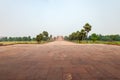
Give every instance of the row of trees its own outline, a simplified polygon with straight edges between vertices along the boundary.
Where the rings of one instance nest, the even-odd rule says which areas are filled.
[[[23,37],[2,37],[1,36],[0,41],[37,41],[39,44],[41,41],[45,41],[52,40],[52,35],[48,35],[50,34],[46,31],[44,31],[38,35],[34,38],[32,38],[29,36],[25,37],[27,36]]]
[[[65,39],[68,40],[78,40],[80,42],[82,40],[87,39],[88,35],[88,34],[91,30],[92,26],[88,23],[87,23],[82,27],[84,28],[79,31],[74,32],[69,35],[70,36],[65,36]]]
[[[120,41],[120,35],[116,34],[117,35],[103,35],[94,33],[89,36],[89,40],[92,40],[94,43],[96,40],[101,41]]]
[[[47,31],[43,31],[43,32],[36,36],[36,40],[39,44],[41,41],[47,41],[52,39],[52,35],[49,36],[49,33]]]
[[[67,40],[74,41],[75,40],[79,41],[79,42],[83,40],[87,40],[88,43],[88,40],[92,40],[94,43],[96,40],[101,41],[120,41],[120,35],[116,34],[117,35],[103,35],[94,33],[92,34],[88,37],[88,34],[91,30],[92,26],[88,23],[87,23],[82,27],[84,28],[79,31],[74,32],[69,35],[70,36],[65,36],[64,39]]]
[[[2,37],[1,36],[0,41],[31,41],[35,40],[35,38],[31,38],[29,35],[28,37],[24,36],[25,37]]]

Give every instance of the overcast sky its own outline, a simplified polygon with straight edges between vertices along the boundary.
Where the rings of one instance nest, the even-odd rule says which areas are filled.
[[[74,31],[76,31],[82,29],[84,24],[88,22],[88,23],[92,25],[92,31],[89,33],[108,34],[120,34],[120,0],[0,0],[0,36],[26,36],[31,35],[29,36],[34,36],[37,34],[38,34],[44,30],[48,31],[50,34],[57,35],[67,35]]]

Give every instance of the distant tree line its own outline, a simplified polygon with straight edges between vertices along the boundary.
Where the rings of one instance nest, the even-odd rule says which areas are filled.
[[[0,41],[37,41],[39,43],[42,41],[47,41],[52,40],[52,35],[48,35],[50,34],[46,31],[43,31],[43,32],[37,35],[35,36],[37,37],[31,38],[31,36],[27,36],[26,38],[26,36],[22,37],[0,37]]]
[[[120,35],[119,34],[109,35],[103,35],[94,33],[88,36],[88,34],[91,30],[92,26],[88,23],[87,23],[82,27],[84,28],[79,31],[73,32],[69,35],[64,37],[65,40],[74,41],[79,41],[79,42],[83,40],[88,40],[86,41],[90,40],[94,42],[98,40],[99,41],[120,41]]]
[[[34,41],[35,39],[36,38],[31,38],[29,35],[28,37],[24,36],[25,37],[2,37],[1,36],[0,41]]]
[[[92,40],[94,43],[96,40],[101,41],[120,41],[120,35],[119,34],[111,35],[103,35],[94,33],[89,36],[89,40]]]
[[[95,42],[95,41],[120,41],[120,35],[119,34],[114,34],[114,35],[101,35],[101,34],[96,34],[96,33],[91,34],[88,38],[89,41],[92,41]],[[73,32],[71,35],[63,37],[65,38],[65,40],[70,40],[71,41],[73,40],[74,41],[74,40],[78,40],[79,37],[81,37],[81,39],[80,39],[82,41],[82,40],[85,40],[85,37],[86,35],[85,34],[82,37],[79,35],[79,37],[78,36],[77,34],[78,34],[78,31],[77,32]],[[82,32],[82,31],[81,32]],[[83,38],[82,38],[83,37]]]
[[[74,32],[69,35],[70,36],[65,36],[64,38],[65,40],[69,40],[73,41],[74,40],[78,40],[79,42],[86,39],[87,41],[88,39],[88,34],[91,30],[92,26],[88,23],[87,23],[82,27],[84,28],[79,31]]]

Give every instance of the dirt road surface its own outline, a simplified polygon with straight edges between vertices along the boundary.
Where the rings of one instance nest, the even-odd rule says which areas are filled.
[[[0,80],[120,80],[120,46],[111,45],[97,44],[77,44],[65,41],[55,41],[50,43],[39,45],[41,44],[20,44],[8,46],[1,46],[0,49]]]

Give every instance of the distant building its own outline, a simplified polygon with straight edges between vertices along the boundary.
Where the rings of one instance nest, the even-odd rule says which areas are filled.
[[[57,36],[57,39],[55,40],[60,40],[58,41],[64,40],[63,36]]]

